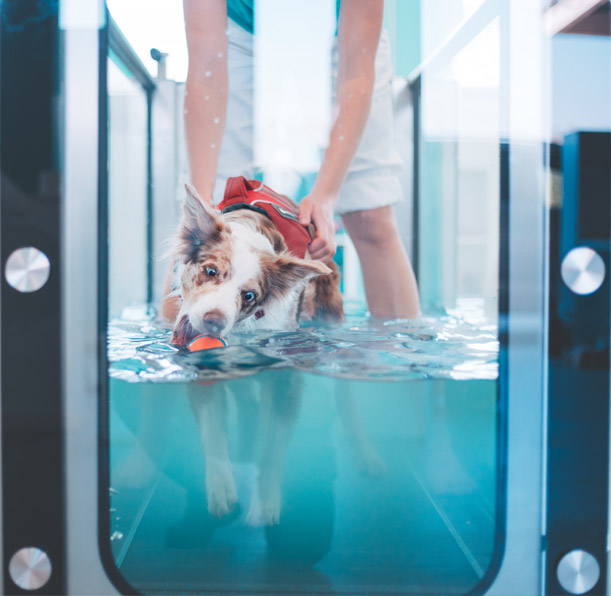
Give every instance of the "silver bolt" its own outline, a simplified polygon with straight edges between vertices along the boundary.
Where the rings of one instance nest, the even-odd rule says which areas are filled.
[[[595,586],[599,579],[600,575],[600,569],[597,561],[589,552],[579,549],[575,549],[563,556],[557,567],[557,575],[560,585],[568,592],[572,594],[583,594],[589,591]]]
[[[561,269],[561,273],[563,281],[574,293],[582,295],[587,295],[596,291],[603,283],[605,276],[605,265],[603,260],[598,253],[589,247],[581,246],[573,249],[566,254],[562,262]]]
[[[5,271],[5,279],[14,289],[25,293],[34,292],[42,288],[48,280],[50,273],[51,266],[48,258],[46,254],[34,247],[23,247],[12,252],[6,262]]]
[[[14,583],[21,588],[27,590],[36,590],[42,587],[47,583],[51,576],[52,570],[52,566],[47,554],[43,550],[33,547],[28,547],[18,550],[12,557],[9,564],[9,574]]]

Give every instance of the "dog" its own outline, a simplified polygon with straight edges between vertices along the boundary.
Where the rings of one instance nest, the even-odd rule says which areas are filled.
[[[302,321],[321,320],[340,323],[344,318],[337,266],[331,261],[326,263],[296,256],[288,250],[286,240],[271,219],[260,211],[245,207],[223,213],[209,206],[191,185],[187,185],[183,217],[173,243],[172,255],[178,264],[179,290],[181,303],[172,338],[174,344],[185,345],[198,334],[224,335],[232,331],[249,332],[261,329],[284,330],[296,329]]]
[[[182,219],[172,243],[171,255],[176,264],[177,287],[172,294],[173,307],[178,308],[171,341],[175,345],[186,345],[198,334],[221,336],[233,332],[252,332],[260,329],[295,330],[301,322],[317,320],[339,324],[344,318],[337,266],[331,261],[325,263],[308,259],[307,242],[311,235],[297,220],[298,205],[261,185],[239,178],[229,179],[221,209],[210,207],[191,185],[187,185]],[[284,458],[300,406],[302,384],[298,375],[290,374],[286,386],[280,387],[269,381],[255,379],[251,386],[259,386],[259,406],[262,413],[261,427],[265,429],[258,466],[258,479],[246,520],[252,525],[273,525],[279,523]],[[227,515],[238,500],[224,425],[225,411],[229,391],[225,384],[208,385],[205,389],[195,383],[188,387],[190,401],[199,423],[206,465],[206,492],[209,513],[217,517]],[[254,205],[243,200],[256,189],[264,192],[255,196]],[[286,230],[292,227],[299,238],[293,242]],[[238,402],[253,396],[232,396]]]

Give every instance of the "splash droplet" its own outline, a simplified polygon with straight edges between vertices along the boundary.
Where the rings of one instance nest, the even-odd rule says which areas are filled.
[[[119,540],[122,540],[123,538],[123,533],[118,531],[114,531],[110,538],[111,541]]]
[[[184,112],[185,115],[188,114],[188,110],[185,109]]]
[[[211,149],[215,149],[216,148],[216,144],[212,143],[210,146]]]
[[[220,118],[216,117],[213,120],[214,123],[217,124],[220,122]]]
[[[344,140],[344,135],[339,135],[339,140],[342,141]]]
[[[209,97],[211,96],[207,95],[205,97],[204,95],[204,100],[207,101],[211,98]]]
[[[205,75],[206,77],[210,77],[211,75],[211,71],[205,71]]]
[[[217,55],[217,56],[219,59],[223,57],[223,53],[221,52],[220,51]]]

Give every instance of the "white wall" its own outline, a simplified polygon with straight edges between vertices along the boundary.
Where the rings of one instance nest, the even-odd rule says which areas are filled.
[[[611,43],[609,38],[593,36],[560,34],[552,39],[552,94],[553,116],[552,140],[561,143],[564,136],[576,131],[611,131],[611,125]]]

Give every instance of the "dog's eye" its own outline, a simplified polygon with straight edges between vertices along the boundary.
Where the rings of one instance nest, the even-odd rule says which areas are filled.
[[[211,277],[214,277],[217,273],[217,269],[212,267],[206,267],[205,270],[207,275]]]
[[[256,296],[255,292],[253,291],[245,291],[243,295],[245,301],[247,302],[251,302],[255,300]]]

